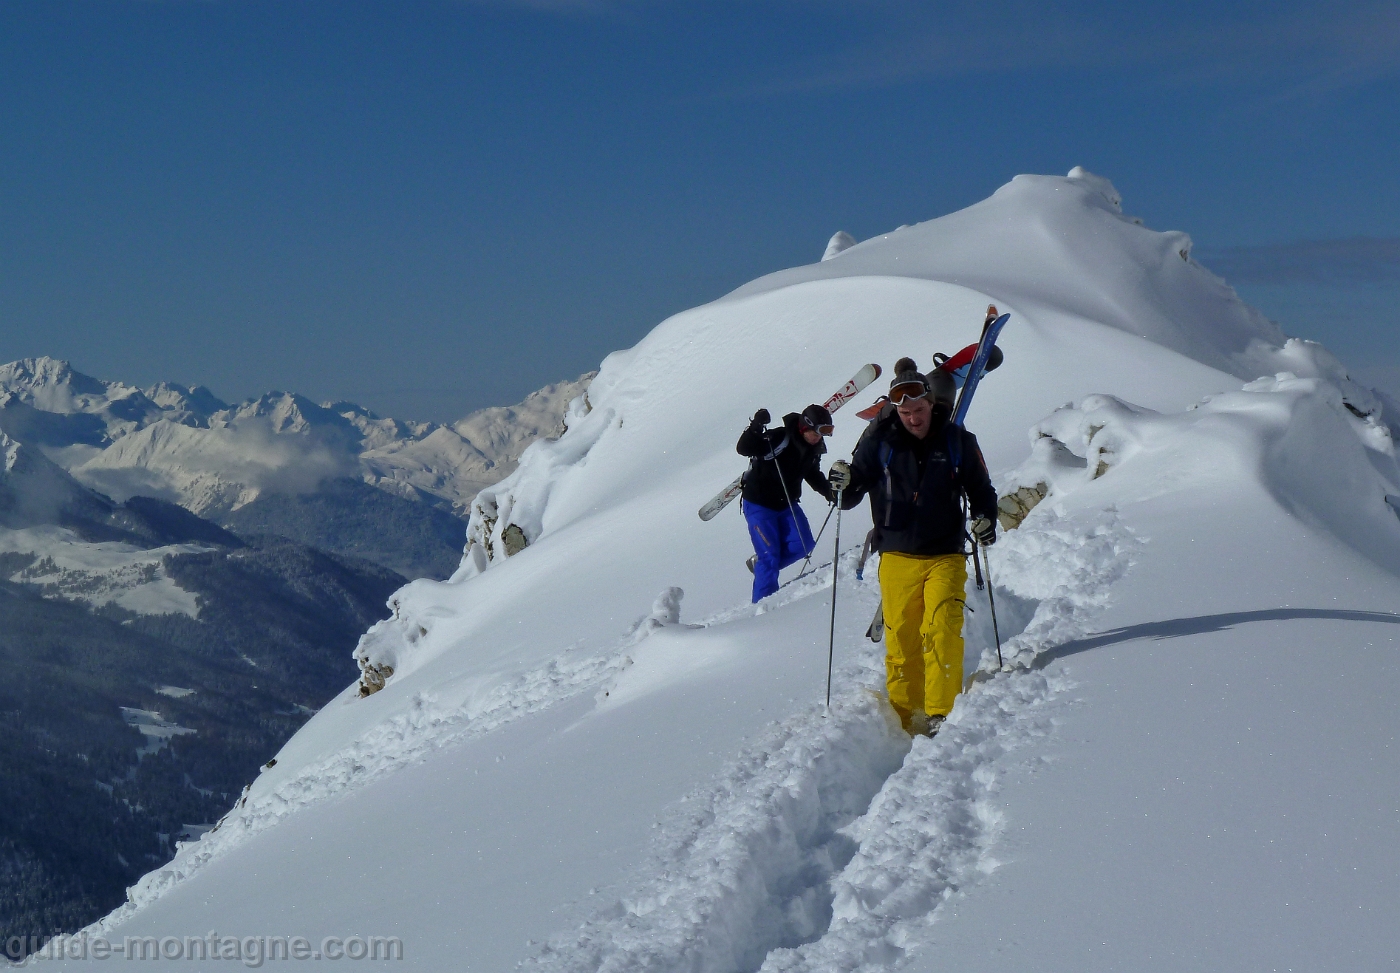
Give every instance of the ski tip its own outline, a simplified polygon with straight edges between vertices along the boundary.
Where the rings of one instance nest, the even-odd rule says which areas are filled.
[[[871,421],[878,417],[879,414],[888,400],[888,396],[881,396],[870,406],[856,413],[857,417],[866,421]]]
[[[874,379],[878,379],[882,374],[882,369],[880,365],[876,363],[870,363],[869,367],[873,369],[874,373]]]

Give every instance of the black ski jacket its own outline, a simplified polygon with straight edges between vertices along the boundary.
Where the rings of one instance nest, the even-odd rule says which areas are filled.
[[[875,550],[925,556],[959,553],[965,551],[966,526],[960,498],[965,492],[972,517],[996,518],[997,498],[974,434],[948,422],[931,430],[922,441],[909,434],[893,409],[889,415],[877,420],[860,439],[852,459],[852,482],[843,495],[843,508],[848,510],[869,494],[876,533]]]
[[[739,454],[750,458],[750,466],[744,476],[742,497],[744,502],[756,504],[774,510],[786,510],[789,502],[795,504],[799,501],[802,479],[829,502],[835,496],[820,469],[820,456],[826,452],[825,441],[813,446],[805,441],[799,427],[800,414],[790,413],[783,417],[783,426],[769,430],[750,425],[739,438],[736,449]]]

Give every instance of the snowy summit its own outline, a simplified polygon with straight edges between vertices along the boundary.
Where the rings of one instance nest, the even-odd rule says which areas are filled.
[[[1287,338],[1193,257],[1187,235],[1144,228],[1107,180],[1077,168],[1066,177],[1021,176],[971,208],[839,249],[664,321],[633,348],[609,355],[558,439],[529,446],[514,473],[473,500],[466,557],[451,581],[408,584],[355,651],[384,687],[366,698],[352,685],[294,736],[219,826],[142,880],[88,938],[154,937],[187,958],[216,929],[224,949],[280,966],[290,937],[341,947],[389,936],[403,947],[391,970],[680,971],[1378,969],[1394,963],[1390,906],[1400,895],[1400,756],[1390,719],[1400,683],[1400,526],[1394,415],[1319,345]],[[996,670],[985,594],[968,583],[968,674],[981,669],[936,738],[909,741],[883,699],[883,649],[863,637],[878,598],[873,569],[857,581],[853,562],[871,520],[863,507],[842,518],[832,710],[822,707],[832,592],[832,530],[823,535],[817,571],[750,606],[747,536],[737,510],[702,523],[695,511],[744,467],[733,443],[759,406],[780,414],[826,398],[862,365],[954,351],[975,339],[988,303],[1012,315],[1000,341],[1006,363],[983,382],[969,416],[997,488],[1024,517],[989,552],[1007,671]],[[885,389],[879,381],[837,416],[829,459],[848,457],[864,424],[853,414]]]

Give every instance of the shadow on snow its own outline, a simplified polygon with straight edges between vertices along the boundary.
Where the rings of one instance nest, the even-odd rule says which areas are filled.
[[[1229,630],[1242,623],[1315,619],[1400,624],[1400,614],[1358,610],[1278,608],[1265,610],[1225,613],[1167,620],[1138,624],[1071,641],[1040,653],[1033,664],[1033,668],[1042,668],[1059,659],[1101,647],[1142,639],[1160,640]]]

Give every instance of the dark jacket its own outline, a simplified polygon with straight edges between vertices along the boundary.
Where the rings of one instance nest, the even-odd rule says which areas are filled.
[[[742,497],[744,502],[756,504],[774,510],[786,510],[789,502],[795,504],[799,501],[802,479],[829,502],[834,495],[820,469],[820,456],[826,452],[825,441],[813,446],[806,442],[799,429],[800,416],[796,413],[790,413],[783,417],[782,427],[769,430],[752,425],[740,436],[736,449],[739,454],[750,458],[750,466],[744,477]]]
[[[922,441],[909,434],[893,410],[878,420],[862,436],[851,461],[852,483],[843,496],[843,509],[855,506],[866,493],[871,497],[872,519],[876,528],[876,550],[929,556],[965,551],[966,524],[960,498],[965,492],[971,516],[995,520],[997,498],[974,434],[946,422],[932,429]]]

